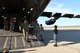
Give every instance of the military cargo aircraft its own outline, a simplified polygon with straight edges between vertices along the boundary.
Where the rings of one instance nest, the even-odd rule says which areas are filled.
[[[57,13],[47,12],[43,12],[44,10],[51,0],[0,0],[0,27],[3,27],[4,23],[3,22],[3,17],[7,17],[7,18],[9,21],[11,17],[16,17],[18,24],[20,19],[21,20],[25,15],[26,17],[26,18],[28,21],[28,23],[32,23],[30,22],[35,21],[37,20],[39,16],[45,16],[49,18],[52,17],[54,17],[54,19],[51,19],[47,21],[44,22],[48,25],[54,24],[58,18],[63,17],[76,18],[80,17],[80,15],[73,16],[75,15],[73,14],[67,14]]]

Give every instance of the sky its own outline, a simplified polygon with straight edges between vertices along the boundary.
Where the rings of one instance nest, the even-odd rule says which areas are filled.
[[[44,11],[47,12],[53,12],[54,14],[54,12],[67,13],[71,13],[80,15],[80,0],[51,0],[47,7],[46,7]],[[60,26],[76,26],[74,25],[80,26],[80,18],[64,18],[66,17],[62,18],[61,17],[54,23],[56,24],[50,25],[51,26],[57,25]],[[45,21],[50,19],[46,17],[39,17],[38,19],[38,23],[41,24],[43,24],[43,26],[48,26],[48,25],[45,24]]]

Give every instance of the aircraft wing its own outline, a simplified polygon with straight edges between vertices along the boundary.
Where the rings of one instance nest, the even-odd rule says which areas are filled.
[[[76,14],[78,15],[67,13],[59,13],[55,12],[57,13],[48,12],[44,12],[39,16],[49,17],[47,18],[54,17],[61,17],[74,18],[80,18],[80,15]]]
[[[54,17],[54,19],[51,19],[47,21],[45,21],[47,25],[50,25],[55,23],[57,19],[61,18],[59,17],[64,18],[80,18],[80,15],[78,14],[74,15],[76,14],[64,13],[56,13],[48,12],[44,12],[39,16],[49,17],[47,18]]]

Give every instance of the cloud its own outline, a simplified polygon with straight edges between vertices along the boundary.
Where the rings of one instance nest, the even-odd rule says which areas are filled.
[[[54,12],[55,11],[60,10],[63,6],[63,4],[54,3],[53,6],[48,6],[44,11]],[[54,6],[54,4],[55,4],[55,5]]]
[[[80,13],[74,11],[73,9],[69,8],[64,8],[65,5],[61,3],[53,2],[55,3],[52,3],[48,4],[52,6],[48,6],[44,11],[48,12],[52,12],[55,13],[53,12],[65,13],[76,14],[76,15],[79,14],[80,14]],[[52,4],[54,5],[51,5]]]

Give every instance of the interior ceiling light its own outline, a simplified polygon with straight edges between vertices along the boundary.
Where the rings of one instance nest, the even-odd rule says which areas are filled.
[[[5,7],[2,8],[5,9]]]
[[[2,17],[4,17],[3,14]]]
[[[28,15],[30,12],[31,11],[28,11]]]
[[[32,11],[33,9],[34,8],[29,9]]]
[[[25,8],[22,9],[25,10]]]

